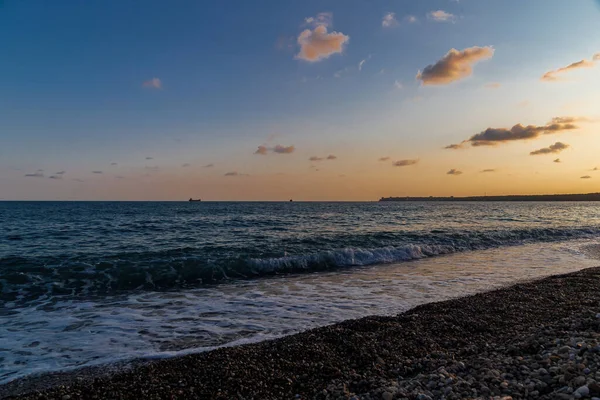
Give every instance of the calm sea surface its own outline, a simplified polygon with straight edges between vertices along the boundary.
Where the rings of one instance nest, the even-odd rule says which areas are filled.
[[[272,338],[346,319],[369,315],[397,313],[419,304],[472,293],[518,281],[597,265],[598,261],[586,257],[581,247],[600,241],[600,203],[326,203],[20,202],[0,202],[0,384],[29,374],[148,356],[159,357]]]

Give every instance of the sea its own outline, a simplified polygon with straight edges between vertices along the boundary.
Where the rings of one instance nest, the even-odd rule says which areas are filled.
[[[403,202],[0,202],[0,385],[30,375],[145,358],[161,358],[266,340],[345,320],[372,315],[394,315],[420,304],[453,298],[554,274],[565,273],[600,264],[589,249],[600,244],[600,203],[536,202]]]

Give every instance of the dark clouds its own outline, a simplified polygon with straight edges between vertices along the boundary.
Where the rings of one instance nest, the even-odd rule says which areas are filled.
[[[294,145],[287,146],[283,146],[283,145],[278,144],[273,147],[268,147],[263,145],[259,146],[258,147],[254,154],[262,155],[266,155],[270,152],[278,154],[290,154],[294,152],[296,150]]]
[[[592,177],[588,175],[584,175],[586,176],[581,176],[581,179],[591,179]]]
[[[329,155],[328,155],[326,159],[329,160],[333,160],[337,159],[337,156],[336,156],[332,154],[331,154]]]
[[[463,174],[463,172],[459,170],[455,169],[452,169],[450,170],[445,174],[450,175],[459,175]]]
[[[560,158],[558,158],[552,161],[555,163],[561,163],[561,162]]]
[[[405,159],[403,160],[399,160],[392,163],[393,166],[397,167],[401,167],[414,165],[418,163],[420,161],[417,159]]]
[[[92,171],[93,174],[103,174],[103,171]]]
[[[555,144],[548,146],[550,147],[543,148],[530,152],[530,155],[541,155],[558,153],[568,148],[569,146],[570,145],[560,142],[556,142]]]
[[[462,79],[471,75],[473,71],[472,69],[473,65],[480,61],[491,58],[494,54],[494,50],[491,46],[481,47],[474,46],[460,51],[452,48],[445,56],[434,64],[426,66],[423,70],[418,72],[416,79],[421,81],[423,85],[445,85],[458,80]]]
[[[276,145],[273,149],[274,154],[275,153],[282,154],[290,154],[294,152],[295,151],[295,147],[293,145],[289,146]]]
[[[267,155],[268,153],[268,148],[265,146],[260,145],[262,146],[258,146],[257,150],[253,153],[255,154],[260,155]]]
[[[228,172],[224,174],[224,176],[229,177],[247,176],[250,176],[247,174],[240,173],[236,171],[231,171],[233,172]]]
[[[214,167],[214,164],[210,163],[211,164],[207,164],[202,167],[204,168],[210,168]]]
[[[518,124],[509,129],[503,128],[489,128],[484,131],[474,135],[468,139],[459,144],[452,144],[445,147],[447,149],[458,149],[463,148],[469,144],[472,146],[493,146],[504,143],[515,141],[534,139],[543,134],[550,134],[568,130],[579,129],[573,122],[584,120],[583,118],[571,117],[554,117],[551,122],[545,125],[541,126],[530,125],[526,126]]]
[[[33,173],[29,173],[24,175],[26,177],[34,177],[43,178],[45,176],[43,172],[43,170],[39,169],[37,171]]]
[[[480,172],[482,173],[491,173],[497,171],[494,169],[485,169]]]
[[[377,161],[384,162],[390,160],[390,157],[386,157],[388,156],[379,158],[379,160]]]

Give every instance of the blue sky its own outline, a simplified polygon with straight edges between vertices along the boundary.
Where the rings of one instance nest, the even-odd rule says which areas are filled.
[[[177,198],[188,192],[186,186],[198,184],[215,199],[260,199],[265,190],[276,198],[296,193],[292,183],[274,183],[265,175],[277,173],[292,176],[320,189],[307,197],[314,199],[364,198],[328,180],[345,176],[359,185],[380,175],[377,157],[447,160],[448,165],[438,165],[442,178],[453,159],[440,148],[490,127],[510,127],[515,124],[541,124],[568,112],[564,107],[579,105],[568,113],[593,118],[598,102],[599,68],[572,72],[573,83],[540,83],[541,74],[600,53],[600,7],[597,1],[532,0],[328,1],[182,1],[174,3],[162,1],[77,1],[5,0],[0,7],[0,147],[0,198],[93,198],[100,193],[112,199],[163,199],[165,190]],[[416,79],[417,72],[441,59],[449,50],[476,47],[492,46],[494,56],[473,65],[473,73],[441,87],[431,87]],[[328,13],[327,30],[349,36],[342,49],[314,62],[299,59],[298,37],[304,30],[316,28],[305,19]],[[259,157],[253,154],[259,144],[295,145],[294,154]],[[324,169],[309,165],[308,156],[334,154],[339,158]],[[387,178],[366,192],[365,197],[395,194]],[[59,183],[24,176],[40,169],[46,177],[58,171],[67,171]],[[493,156],[475,156],[470,167],[475,171],[482,159],[510,159],[510,155],[499,149]],[[223,174],[233,171],[250,178],[233,184]],[[152,182],[157,191],[131,190],[145,181]],[[430,17],[437,10],[451,16],[441,21]],[[316,168],[330,175],[328,179],[314,177]],[[395,14],[389,27],[381,24],[389,13]],[[113,181],[128,178],[127,191]],[[143,83],[159,78],[160,88]],[[416,185],[413,194],[421,194],[424,189]],[[191,164],[183,173],[179,168],[184,164]],[[581,190],[568,184],[564,190]],[[499,191],[509,190],[499,183]]]

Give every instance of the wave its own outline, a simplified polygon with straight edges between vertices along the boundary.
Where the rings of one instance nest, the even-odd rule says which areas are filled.
[[[188,247],[163,251],[72,257],[29,257],[12,256],[0,258],[0,301],[26,301],[34,298],[60,296],[101,295],[137,290],[165,290],[211,284],[234,279],[250,279],[285,273],[314,272],[346,267],[393,263],[452,253],[531,243],[600,237],[600,227],[574,229],[546,228],[487,231],[435,231],[416,233],[396,233],[390,232],[332,238],[311,238],[292,245],[286,243],[285,247],[297,248],[296,254],[279,254],[271,249],[224,249]],[[323,243],[331,248],[318,248],[318,243]]]

